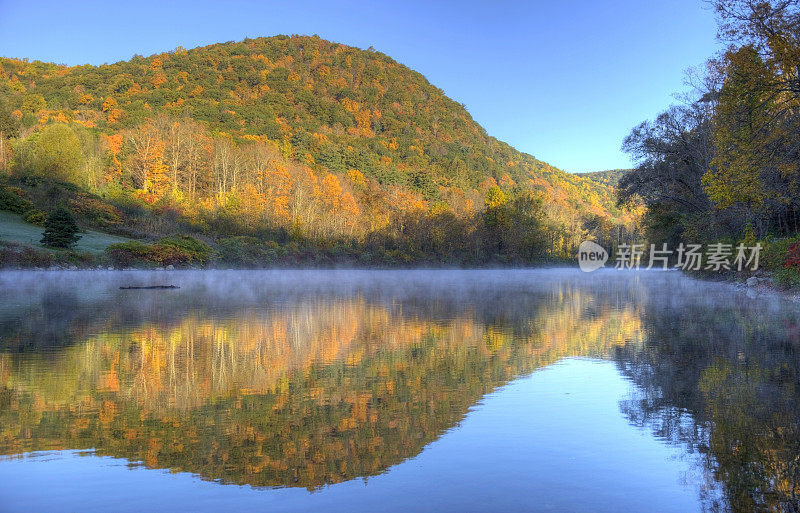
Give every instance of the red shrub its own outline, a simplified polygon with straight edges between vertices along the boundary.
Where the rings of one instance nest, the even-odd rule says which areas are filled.
[[[783,267],[786,269],[791,268],[796,269],[800,272],[800,240],[790,245],[787,250],[787,253],[784,260]]]

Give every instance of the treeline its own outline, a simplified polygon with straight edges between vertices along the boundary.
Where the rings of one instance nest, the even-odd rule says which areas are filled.
[[[359,50],[312,37],[280,36],[171,52],[109,65],[70,67],[0,58],[0,164],[16,181],[32,176],[78,184],[118,208],[137,207],[159,215],[140,228],[147,233],[165,237],[190,228],[210,238],[243,236],[322,247],[338,246],[352,252],[372,254],[378,261],[466,263],[523,262],[571,256],[574,247],[586,237],[627,238],[635,229],[635,214],[614,206],[612,187],[557,170],[486,135],[468,113],[422,77],[379,52]]]
[[[707,63],[705,70],[690,77],[696,91],[683,103],[672,106],[652,121],[645,122],[636,127],[625,140],[623,148],[637,160],[638,166],[620,179],[619,199],[623,203],[633,199],[642,200],[647,208],[644,222],[650,241],[700,243],[714,241],[729,242],[784,239],[780,248],[785,254],[800,228],[800,74],[800,2],[793,0],[754,2],[743,0],[713,0],[718,17],[720,38],[730,44],[725,52]]]
[[[339,253],[341,257],[366,263],[418,263],[478,264],[487,262],[523,263],[563,257],[577,234],[547,219],[541,196],[510,181],[501,186],[490,181],[484,189],[448,195],[448,201],[429,202],[413,191],[399,186],[383,187],[354,168],[341,176],[327,171],[316,172],[310,167],[286,158],[275,143],[263,137],[234,138],[227,134],[210,134],[191,118],[179,119],[160,116],[114,135],[97,136],[75,124],[52,123],[27,136],[12,140],[11,187],[7,187],[15,195],[32,198],[31,208],[52,198],[53,192],[36,192],[62,188],[57,183],[74,183],[100,194],[95,197],[69,194],[69,204],[86,224],[137,238],[189,233],[221,244],[220,259],[227,264],[266,265],[287,254],[287,247],[270,256],[268,241],[288,247],[288,251],[303,260],[313,260],[313,252]],[[27,221],[44,220],[44,213],[35,209],[23,212]]]

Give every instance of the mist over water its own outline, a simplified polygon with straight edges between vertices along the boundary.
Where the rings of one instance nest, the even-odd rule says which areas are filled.
[[[455,271],[129,271],[0,272],[0,455],[0,495],[10,511],[116,507],[141,507],[204,510],[223,504],[246,508],[370,510],[379,507],[443,510],[597,511],[790,510],[798,505],[800,322],[797,305],[772,296],[752,297],[728,284],[695,281],[674,272],[633,272],[539,269]],[[51,498],[41,498],[29,480],[53,479]],[[121,286],[177,285],[171,290],[120,290]],[[104,502],[103,485],[118,491]]]

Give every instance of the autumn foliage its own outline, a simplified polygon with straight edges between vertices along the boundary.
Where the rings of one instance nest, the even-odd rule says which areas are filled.
[[[105,229],[121,225],[155,237],[191,232],[213,239],[235,236],[267,237],[282,244],[291,241],[320,248],[340,246],[383,260],[434,261],[469,263],[496,260],[514,262],[569,256],[574,245],[590,234],[599,237],[632,233],[635,214],[619,210],[613,203],[611,187],[583,177],[567,174],[488,136],[468,113],[420,75],[379,52],[360,50],[313,37],[277,36],[166,53],[109,65],[69,67],[0,57],[0,121],[7,120],[4,168],[14,178],[34,176],[73,183],[107,200],[108,207],[70,205],[75,210],[104,210]],[[517,252],[497,246],[491,233],[508,225],[487,226],[483,212],[486,194],[496,186],[513,206],[539,209],[525,214],[539,220],[537,249]],[[113,210],[133,206],[148,213],[144,221],[122,220]],[[434,230],[439,241],[425,241],[426,234],[413,230]],[[532,194],[544,201],[513,202]],[[442,246],[446,240],[457,247],[448,253]]]

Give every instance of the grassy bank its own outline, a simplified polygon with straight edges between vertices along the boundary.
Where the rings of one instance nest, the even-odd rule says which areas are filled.
[[[43,245],[39,242],[42,237],[43,227],[25,222],[20,215],[9,212],[0,211],[0,240],[30,247],[44,249]],[[131,239],[89,230],[80,233],[81,237],[74,248],[78,252],[103,253],[110,244],[127,242]]]

